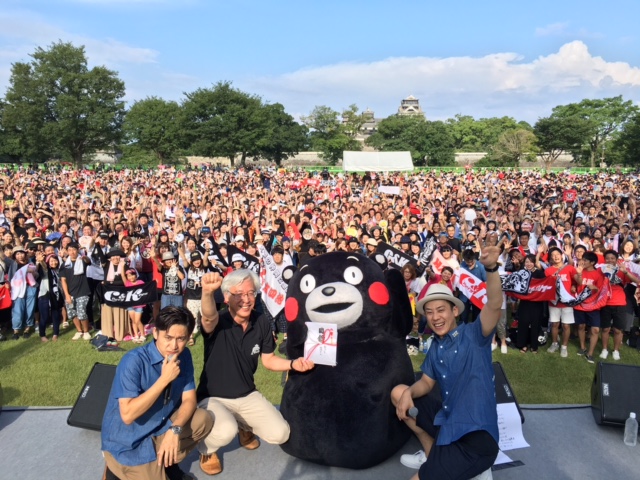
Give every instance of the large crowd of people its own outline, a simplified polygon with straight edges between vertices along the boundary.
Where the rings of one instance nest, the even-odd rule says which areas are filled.
[[[351,251],[371,255],[382,241],[418,261],[403,269],[409,294],[415,297],[425,285],[440,281],[453,288],[454,273],[463,268],[482,280],[486,274],[477,259],[485,246],[498,245],[501,249],[501,273],[530,269],[534,276],[559,275],[572,293],[599,282],[603,264],[612,264],[619,279],[612,283],[609,303],[597,312],[582,313],[560,303],[505,299],[505,311],[493,346],[506,353],[510,327],[518,327],[511,343],[523,351],[538,352],[538,330],[550,330],[552,351],[565,356],[572,323],[576,322],[581,354],[591,361],[599,338],[603,340],[601,356],[619,359],[623,332],[629,331],[637,314],[636,273],[640,235],[640,215],[634,174],[607,173],[581,174],[534,171],[486,171],[347,174],[271,168],[199,168],[180,171],[170,167],[156,170],[128,169],[117,171],[60,169],[32,171],[23,167],[0,176],[3,195],[0,213],[0,268],[4,269],[5,307],[0,312],[4,338],[27,338],[37,330],[42,340],[58,340],[61,329],[74,326],[73,340],[89,340],[95,328],[108,336],[113,344],[123,341],[143,342],[161,307],[185,304],[198,320],[194,333],[199,330],[201,277],[210,270],[223,274],[247,266],[248,258],[260,258],[261,245],[276,254],[277,264],[300,266],[310,257],[333,251]],[[151,308],[138,307],[122,309],[97,304],[97,284],[129,285],[155,280],[160,300]],[[436,272],[423,252],[430,239],[434,239],[447,268]],[[467,321],[476,317],[480,309],[461,293]],[[274,329],[283,331],[287,323],[273,318]],[[417,330],[424,333],[424,317]]]

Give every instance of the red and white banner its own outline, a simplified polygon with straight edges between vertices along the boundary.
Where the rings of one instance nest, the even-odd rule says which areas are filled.
[[[447,266],[446,261],[438,249],[436,248],[432,256],[430,266],[433,272],[437,274],[441,274],[443,267]]]
[[[567,189],[563,191],[563,201],[569,203],[569,202],[573,202],[576,200],[577,196],[577,191],[574,189]]]
[[[520,294],[513,292],[505,292],[507,296],[525,300],[537,302],[548,301],[552,301],[556,300],[556,276],[550,276],[543,279],[531,278],[529,285],[528,292],[525,294]]]
[[[312,178],[308,178],[304,180],[303,181],[303,185],[308,186],[316,187],[320,187],[321,185],[321,181],[320,179]]]
[[[269,253],[264,246],[259,244],[258,248],[260,255],[262,266],[260,273],[262,299],[270,313],[274,318],[284,307],[287,290],[287,283],[281,278],[281,273],[273,258]]]
[[[483,308],[487,301],[486,290],[486,283],[478,278],[474,275],[466,270],[460,268],[455,274],[455,279],[454,286],[464,295],[471,300],[472,303],[477,307],[481,309]]]

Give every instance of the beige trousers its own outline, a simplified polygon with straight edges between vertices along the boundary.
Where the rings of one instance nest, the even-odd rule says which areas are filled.
[[[217,397],[204,398],[197,407],[206,409],[214,414],[214,427],[202,442],[198,445],[198,449],[201,454],[213,454],[220,448],[230,443],[235,438],[239,429],[250,431],[268,443],[278,445],[287,441],[290,434],[290,427],[276,408],[259,392],[255,391],[245,397],[234,399],[228,399]]]

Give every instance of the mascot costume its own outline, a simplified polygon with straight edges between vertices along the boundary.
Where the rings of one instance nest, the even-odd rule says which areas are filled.
[[[285,316],[288,322],[287,353],[290,359],[303,356],[307,330],[306,322],[338,324],[336,366],[316,365],[313,370],[303,373],[291,371],[283,392],[281,413],[291,426],[291,437],[281,448],[291,456],[324,465],[356,469],[370,468],[392,456],[410,438],[410,430],[397,417],[390,400],[390,391],[399,383],[410,385],[414,382],[413,367],[406,348],[405,339],[412,327],[412,314],[404,281],[398,270],[383,271],[387,262],[381,254],[373,255],[373,260],[362,255],[343,252],[334,252],[312,258],[301,270],[282,274],[288,282]]]

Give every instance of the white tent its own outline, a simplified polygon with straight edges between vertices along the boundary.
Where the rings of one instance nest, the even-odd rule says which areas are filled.
[[[375,172],[392,171],[410,171],[414,169],[411,156],[409,151],[393,152],[371,152],[349,151],[343,151],[343,170],[348,172],[359,171],[371,171]]]

